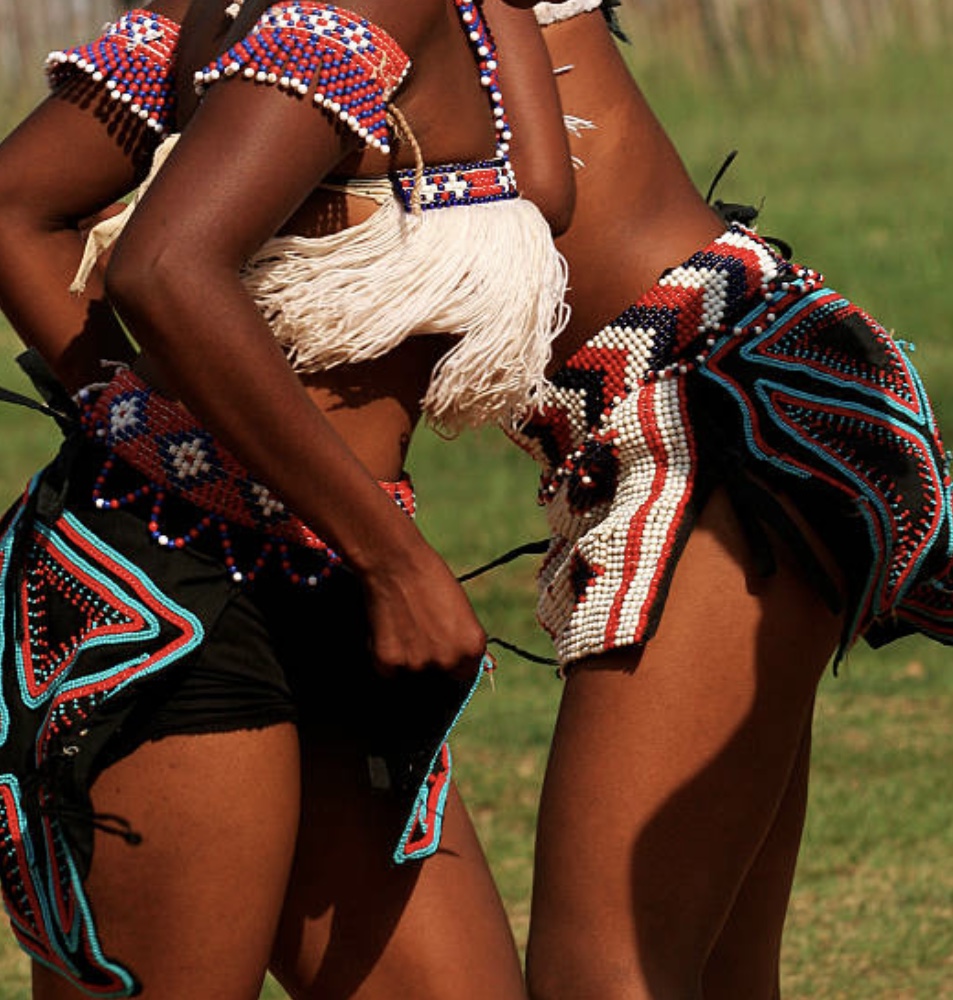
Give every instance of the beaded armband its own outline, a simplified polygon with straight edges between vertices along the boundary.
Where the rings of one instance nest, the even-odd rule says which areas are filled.
[[[199,94],[218,79],[236,76],[281,88],[291,94],[306,95],[313,87],[315,103],[340,120],[368,144],[388,154],[392,142],[387,116],[388,102],[409,71],[411,61],[392,37],[367,19],[332,4],[286,0],[269,7],[248,36],[194,76]]]
[[[171,69],[179,33],[179,25],[170,19],[146,10],[136,9],[125,14],[116,22],[107,26],[99,38],[87,44],[51,52],[46,61],[46,70],[51,88],[57,88],[78,72],[85,73],[98,83],[103,83],[110,95],[157,132],[164,132],[174,119],[174,92]]]

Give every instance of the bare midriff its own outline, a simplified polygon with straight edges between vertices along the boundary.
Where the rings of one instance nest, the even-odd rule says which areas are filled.
[[[389,482],[402,474],[411,436],[421,417],[421,402],[427,390],[431,372],[439,359],[453,344],[453,336],[428,333],[408,340],[387,354],[375,360],[299,376],[313,401],[337,432],[375,478]],[[315,239],[357,225],[379,208],[368,198],[349,196],[340,192],[316,190],[280,230],[280,235],[294,235]],[[143,354],[135,365],[138,373],[159,391],[172,395],[160,372]]]
[[[392,481],[402,472],[410,437],[421,416],[421,404],[433,367],[453,342],[449,336],[430,334],[411,338],[380,359],[301,376],[311,399],[375,478]],[[467,162],[495,156],[495,127],[486,95],[473,70],[473,56],[454,16],[449,18],[430,43],[440,50],[440,59],[422,59],[415,64],[410,85],[402,88],[399,106],[411,125],[428,163]],[[316,238],[347,229],[367,219],[378,207],[375,201],[317,188],[280,229],[279,234]],[[224,45],[220,18],[198,6],[193,17],[188,45],[180,55],[179,75],[182,98],[179,126],[183,128],[196,106],[191,87],[192,73]],[[334,173],[342,177],[379,177],[394,169],[413,168],[416,158],[409,142],[398,143],[392,158],[367,148],[354,152],[338,165]],[[136,366],[139,373],[160,391],[166,391],[160,373],[143,357]],[[247,3],[241,17],[246,30],[269,4],[264,0]],[[450,120],[442,120],[432,111],[436,103],[456,108]]]
[[[725,226],[699,195],[671,143],[632,82],[630,73],[605,28],[599,11],[562,21],[544,29],[554,67],[573,67],[557,76],[564,112],[595,124],[572,143],[572,151],[585,162],[576,172],[576,210],[569,231],[556,242],[570,263],[570,289],[568,297],[572,310],[569,326],[557,343],[552,364],[555,369],[585,342],[653,285],[664,270],[681,263],[724,231]]]

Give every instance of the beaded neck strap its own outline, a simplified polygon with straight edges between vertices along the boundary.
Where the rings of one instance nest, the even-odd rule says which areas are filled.
[[[500,158],[508,159],[509,145],[512,136],[504,106],[502,92],[499,81],[499,66],[496,46],[488,26],[477,4],[471,0],[453,0],[478,64],[481,85],[488,91],[494,118],[497,154]]]

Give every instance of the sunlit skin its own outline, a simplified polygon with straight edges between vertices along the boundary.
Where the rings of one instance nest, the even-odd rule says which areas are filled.
[[[143,350],[136,363],[168,393],[179,396],[241,460],[342,553],[363,584],[373,656],[382,674],[436,668],[472,676],[484,650],[484,633],[452,573],[376,483],[399,474],[430,368],[447,342],[439,336],[412,342],[380,361],[298,381],[237,277],[246,254],[278,230],[316,235],[362,219],[366,204],[313,192],[326,173],[372,175],[414,162],[403,145],[392,162],[357,148],[356,141],[306,102],[236,81],[214,86],[198,109],[191,99],[191,72],[247,30],[267,3],[247,0],[237,24],[224,17],[225,0],[163,1],[153,9],[184,22],[180,69],[183,136],[111,256],[104,285]],[[388,803],[362,794],[364,761],[352,748],[300,742],[295,726],[285,724],[254,730],[166,738],[143,746],[101,774],[91,790],[96,811],[123,815],[144,837],[134,852],[116,838],[97,836],[88,887],[104,949],[137,971],[147,1000],[256,998],[269,963],[293,997],[513,999],[524,995],[521,971],[505,916],[464,808],[451,791],[440,853],[422,866],[393,869],[384,831],[393,821]],[[37,347],[69,390],[103,379],[100,358],[130,361],[137,355],[108,310],[98,275],[81,299],[66,292],[80,258],[84,221],[106,210],[141,179],[148,165],[133,134],[104,128],[98,105],[77,87],[46,101],[0,148],[0,303],[25,342]],[[488,157],[495,147],[490,112],[450,0],[424,0],[410,5],[370,0],[347,5],[393,33],[414,63],[398,102],[429,162]],[[548,60],[531,14],[488,0],[484,8],[500,47],[503,88],[524,134],[513,156],[522,187],[560,229],[571,208],[572,177]],[[34,996],[40,1000],[68,1000],[81,995],[48,969],[34,968]]]
[[[696,525],[676,570],[659,630],[643,648],[623,648],[574,662],[566,681],[540,806],[533,904],[527,962],[529,993],[536,1000],[778,1000],[781,933],[800,839],[806,795],[811,717],[816,684],[835,646],[843,623],[828,610],[779,541],[777,572],[759,577],[732,507],[724,493],[716,490]],[[576,173],[577,207],[570,230],[557,242],[570,264],[571,323],[556,347],[555,367],[654,284],[664,269],[680,264],[725,229],[694,188],[673,146],[635,85],[599,11],[548,26],[543,33],[555,67],[573,67],[557,77],[564,110],[597,125],[571,140],[572,151],[584,164]],[[815,541],[815,547],[836,580],[837,572]],[[789,510],[809,539],[814,537],[795,512]]]

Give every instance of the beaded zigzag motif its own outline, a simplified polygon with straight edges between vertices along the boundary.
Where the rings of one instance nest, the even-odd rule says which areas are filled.
[[[179,33],[179,25],[164,16],[142,9],[135,9],[125,14],[115,23],[108,25],[103,35],[91,43],[51,52],[46,61],[46,70],[52,87],[60,86],[76,71],[85,73],[98,83],[103,83],[111,96],[158,133],[164,133],[174,120],[175,94],[170,72]]]
[[[736,226],[707,249],[694,254],[685,264],[670,270],[643,297],[589,340],[552,378],[552,387],[539,411],[514,438],[544,466],[539,499],[547,504],[565,483],[573,510],[584,511],[612,499],[619,455],[615,411],[639,387],[683,376],[704,364],[719,338],[727,334],[740,336],[746,329],[735,324],[729,312],[735,303],[757,296],[759,300],[795,286],[810,291],[821,279],[809,269],[783,270],[769,249]]]
[[[245,79],[276,86],[293,94],[306,95],[314,87],[313,101],[343,122],[367,143],[388,154],[392,143],[387,117],[388,101],[408,73],[411,62],[394,39],[367,19],[335,5],[305,1],[276,3],[263,15],[248,36],[194,76],[199,94],[219,79],[240,75]]]

